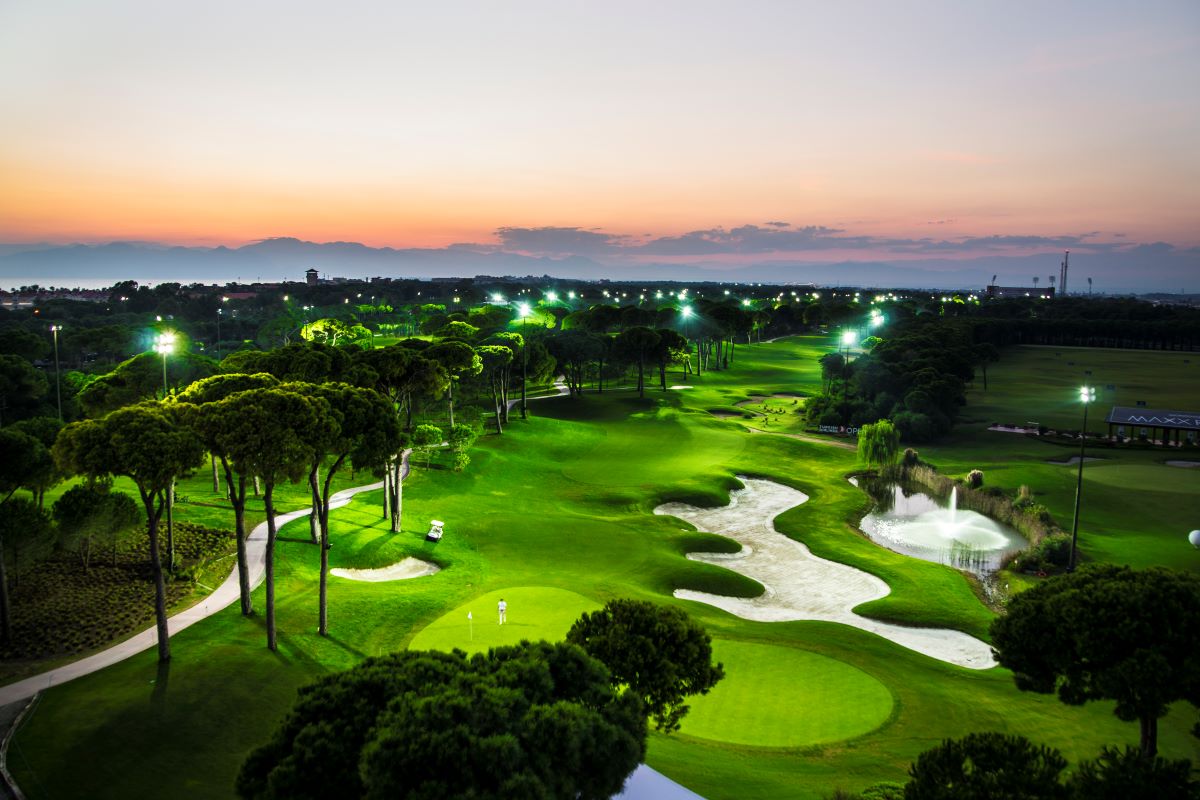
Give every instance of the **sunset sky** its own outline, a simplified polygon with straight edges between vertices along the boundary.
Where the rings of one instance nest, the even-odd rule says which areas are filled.
[[[12,243],[137,241],[231,246],[276,236],[410,248],[439,248],[462,243],[522,252],[655,259],[904,259],[1097,248],[1113,251],[1162,242],[1181,252],[1200,243],[1200,2],[1176,2],[606,2],[322,3],[3,0],[0,11],[0,241]]]

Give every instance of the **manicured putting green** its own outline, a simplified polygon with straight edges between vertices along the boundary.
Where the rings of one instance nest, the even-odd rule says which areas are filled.
[[[447,651],[456,648],[469,652],[481,652],[496,646],[516,644],[523,639],[561,641],[573,623],[585,612],[599,610],[600,604],[574,592],[548,587],[528,587],[513,587],[491,592],[471,600],[439,618],[418,633],[409,645],[412,650],[428,649]],[[507,622],[503,625],[498,624],[497,604],[502,597],[508,603]],[[468,611],[474,619],[468,619]]]
[[[724,664],[726,677],[707,695],[690,698],[691,710],[684,720],[680,732],[689,736],[736,744],[767,747],[803,747],[843,740],[866,734],[883,724],[892,713],[893,696],[881,682],[847,663],[795,648],[714,639],[714,657]]]

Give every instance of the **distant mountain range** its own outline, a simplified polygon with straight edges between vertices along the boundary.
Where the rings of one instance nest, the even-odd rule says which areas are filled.
[[[1029,285],[1033,275],[1040,275],[1043,287],[1058,268],[1058,255],[903,261],[847,261],[826,263],[769,261],[750,264],[640,264],[621,260],[601,261],[578,254],[552,258],[461,246],[433,249],[376,248],[353,242],[314,243],[294,238],[272,238],[237,247],[184,247],[145,242],[116,242],[98,245],[0,244],[0,287],[11,288],[22,285],[101,287],[129,278],[147,284],[166,282],[201,283],[303,281],[305,269],[317,268],[323,277],[371,278],[504,276],[548,275],[568,279],[628,279],[789,283],[980,290],[996,274],[1001,285]],[[1094,276],[1096,292],[1200,291],[1200,251],[1193,249],[1140,255],[1106,253],[1094,255],[1072,254],[1071,290],[1087,291],[1087,276]]]

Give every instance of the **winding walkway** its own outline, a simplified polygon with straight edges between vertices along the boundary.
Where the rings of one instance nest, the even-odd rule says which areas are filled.
[[[153,626],[126,640],[85,658],[7,685],[0,688],[0,706],[26,699],[45,689],[97,671],[117,663],[155,646],[157,642],[157,629]],[[221,585],[209,595],[190,607],[168,618],[168,630],[173,635],[241,600],[238,575],[235,567]],[[247,558],[252,590],[264,580],[267,530],[266,521],[256,526],[247,538]],[[346,506],[356,494],[382,488],[382,481],[340,491],[330,496],[330,509]],[[310,514],[311,507],[276,516],[277,529],[282,529],[286,524]],[[410,473],[409,457],[412,450],[406,450],[402,455],[402,481]]]
[[[563,376],[556,378],[552,385],[557,390],[555,394],[541,395],[526,398],[526,402],[532,402],[538,400],[568,395],[570,391]],[[510,413],[521,401],[520,397],[508,401],[508,409]]]

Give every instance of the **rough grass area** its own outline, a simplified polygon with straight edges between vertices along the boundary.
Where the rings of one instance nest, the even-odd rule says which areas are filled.
[[[87,570],[78,555],[60,552],[42,561],[24,573],[11,589],[13,621],[13,644],[0,652],[0,677],[28,670],[27,661],[62,657],[89,651],[137,632],[154,623],[154,586],[148,551],[148,538],[144,535],[118,548],[114,562],[112,551],[95,553]],[[178,566],[174,580],[167,580],[168,604],[173,605],[189,596],[196,587],[196,576],[204,565],[235,550],[233,534],[178,521],[173,528]],[[165,547],[165,525],[162,533]]]

